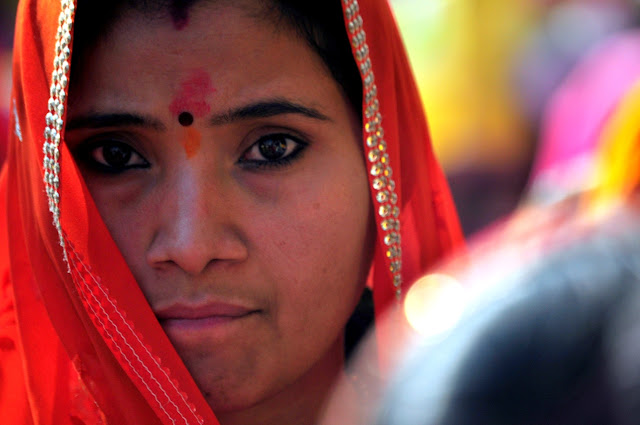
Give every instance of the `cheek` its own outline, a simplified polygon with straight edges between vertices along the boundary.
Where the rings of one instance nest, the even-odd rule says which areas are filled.
[[[345,313],[348,315],[364,284],[372,247],[371,205],[369,200],[368,183],[363,169],[361,173],[337,173],[322,179],[315,178],[305,182],[298,182],[294,191],[285,190],[271,216],[260,224],[263,229],[258,242],[263,248],[262,253],[265,264],[276,277],[278,284],[278,296],[291,311],[299,318],[307,317],[315,311],[320,301],[329,314],[336,314],[336,320],[341,320]]]
[[[157,206],[147,199],[141,203],[139,196],[139,186],[135,184],[114,187],[90,179],[86,179],[89,190],[104,222],[111,235],[134,275],[137,279],[144,266],[145,250],[153,232],[154,223],[148,218],[158,216],[152,212],[157,211]]]
[[[262,229],[261,240],[273,241],[277,249],[289,253],[287,257],[310,257],[322,258],[328,254],[327,249],[332,248],[351,252],[351,256],[357,256],[362,249],[357,243],[368,231],[368,220],[371,214],[371,208],[367,183],[364,177],[360,175],[352,178],[346,183],[337,178],[331,179],[312,178],[307,180],[300,180],[285,187],[269,188],[261,193],[273,196],[265,210],[266,214],[261,219],[253,221]]]

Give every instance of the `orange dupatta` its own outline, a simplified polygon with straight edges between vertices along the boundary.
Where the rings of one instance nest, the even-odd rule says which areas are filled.
[[[0,418],[10,424],[217,424],[217,420],[161,328],[103,222],[64,141],[65,112],[76,1],[21,0],[16,23],[12,98],[17,108],[10,124],[11,133],[7,162],[0,177],[0,278]],[[463,242],[449,190],[432,150],[419,96],[393,16],[385,0],[342,0],[346,26],[363,81],[363,145],[370,173],[371,197],[376,212],[377,238],[369,285],[373,288],[377,316],[403,294],[410,284],[438,260]]]

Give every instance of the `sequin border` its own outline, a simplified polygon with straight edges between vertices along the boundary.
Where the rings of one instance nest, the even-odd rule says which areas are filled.
[[[59,17],[56,37],[55,52],[50,90],[50,97],[48,101],[48,111],[46,115],[46,126],[44,132],[44,140],[43,149],[44,157],[43,161],[45,190],[48,198],[49,210],[52,214],[53,224],[58,232],[59,242],[63,250],[65,262],[69,267],[68,257],[60,221],[60,214],[59,205],[60,197],[58,191],[60,180],[59,149],[64,121],[65,106],[70,68],[70,55],[71,33],[75,11],[74,0],[61,0],[61,11]]]
[[[76,7],[75,0],[61,0],[61,10],[58,21],[48,111],[45,118],[46,124],[44,132],[43,153],[44,184],[48,200],[48,204],[63,252],[65,262],[88,312],[94,323],[108,333],[110,326],[114,332],[105,342],[111,347],[119,350],[115,355],[120,355],[142,382],[172,424],[183,423],[187,425],[191,423],[203,424],[204,420],[197,412],[195,406],[187,400],[187,395],[179,390],[177,384],[170,376],[168,369],[162,367],[159,359],[154,357],[132,326],[117,308],[115,302],[75,251],[72,244],[66,239],[60,220],[60,196],[58,190],[60,183],[60,146],[64,124],[65,108],[69,81],[72,31]],[[103,292],[96,295],[87,282],[88,277],[93,279],[93,284]],[[158,378],[169,383],[166,390],[151,370],[157,371]],[[152,382],[148,384],[142,376],[140,370],[148,374]],[[158,396],[166,396],[167,403],[160,400]],[[126,354],[124,347],[131,350],[132,354]],[[112,310],[116,310],[115,316],[108,314]],[[171,408],[175,409],[175,414],[170,412]]]
[[[349,37],[360,73],[363,84],[363,94],[365,153],[369,166],[371,188],[378,217],[377,222],[382,232],[382,238],[386,247],[385,254],[387,258],[395,294],[399,301],[402,297],[402,257],[398,197],[385,139],[377,87],[363,25],[363,19],[359,12],[360,8],[358,0],[343,0],[343,8]]]

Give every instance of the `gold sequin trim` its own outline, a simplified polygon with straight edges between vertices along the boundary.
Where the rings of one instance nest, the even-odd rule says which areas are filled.
[[[366,42],[366,34],[363,28],[363,19],[359,12],[360,8],[357,0],[343,0],[343,7],[349,38],[353,48],[355,59],[359,69],[363,83],[365,146],[365,153],[369,166],[369,171],[372,177],[371,190],[376,203],[375,207],[379,218],[379,224],[386,249],[386,255],[395,293],[398,300],[402,298],[402,258],[399,216],[398,197],[395,191],[396,187],[385,140],[377,88],[368,46]]]
[[[71,33],[76,6],[73,0],[61,0],[61,10],[58,21],[58,28],[56,36],[55,52],[48,105],[44,135],[43,151],[44,157],[43,161],[45,190],[48,197],[49,209],[53,217],[53,223],[58,232],[60,244],[63,250],[65,262],[69,265],[67,253],[61,226],[59,205],[60,197],[58,192],[60,168],[59,160],[60,154],[59,150],[64,123],[65,101],[67,97],[67,90],[69,81],[71,45]]]

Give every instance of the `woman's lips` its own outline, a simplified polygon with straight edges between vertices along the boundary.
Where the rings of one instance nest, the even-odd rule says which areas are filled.
[[[166,332],[171,333],[175,331],[203,330],[231,323],[239,320],[258,312],[258,310],[239,305],[223,303],[212,303],[201,305],[191,305],[178,303],[156,311],[156,316]]]

